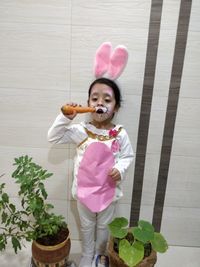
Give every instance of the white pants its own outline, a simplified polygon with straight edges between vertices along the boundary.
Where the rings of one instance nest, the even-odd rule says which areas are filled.
[[[78,201],[77,202],[77,206],[79,214],[81,226],[82,240],[82,248],[83,252],[82,255],[84,256],[93,257],[94,253],[99,254],[105,254],[107,245],[108,237],[108,233],[109,235],[107,224],[109,224],[112,220],[114,216],[116,204],[116,202],[111,203],[106,209],[98,213],[91,212],[89,209]]]

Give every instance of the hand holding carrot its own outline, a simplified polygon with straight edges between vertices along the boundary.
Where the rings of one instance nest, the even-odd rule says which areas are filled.
[[[74,108],[79,107],[81,106],[79,106],[75,103],[69,103],[61,107],[61,110],[63,114],[64,115],[69,119],[71,120],[75,118],[77,114],[76,109]]]

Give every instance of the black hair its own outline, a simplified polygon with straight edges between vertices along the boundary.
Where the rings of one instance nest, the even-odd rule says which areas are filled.
[[[95,80],[91,83],[91,84],[89,88],[88,95],[88,99],[89,99],[91,92],[92,89],[94,85],[99,83],[100,84],[104,84],[110,87],[111,88],[112,88],[115,98],[116,103],[116,107],[119,108],[121,107],[121,93],[119,88],[117,84],[113,81],[107,78],[99,78]]]

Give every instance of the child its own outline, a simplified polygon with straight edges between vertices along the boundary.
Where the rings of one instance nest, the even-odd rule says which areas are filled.
[[[106,249],[108,238],[108,233],[107,224],[111,222],[114,215],[116,203],[123,195],[120,185],[133,159],[133,151],[127,134],[122,125],[114,125],[112,121],[115,114],[121,106],[121,94],[117,84],[113,81],[120,76],[126,65],[128,57],[128,53],[125,47],[121,45],[116,47],[112,53],[112,46],[110,42],[105,42],[99,48],[96,53],[94,71],[96,79],[90,86],[88,94],[88,106],[95,108],[96,112],[92,112],[90,122],[83,122],[76,124],[72,124],[73,119],[77,116],[76,110],[71,113],[65,113],[63,108],[61,114],[57,117],[48,133],[48,140],[53,143],[59,144],[66,143],[73,143],[77,144],[76,155],[74,162],[74,177],[72,187],[72,195],[77,201],[77,206],[81,224],[82,242],[82,256],[79,267],[102,266],[108,267],[108,258],[106,255]],[[71,103],[72,108],[78,104]],[[106,74],[107,78],[102,77]]]
[[[121,97],[119,89],[115,82],[106,78],[99,78],[92,83],[89,89],[88,102],[88,106],[96,107],[100,109],[106,108],[106,113],[99,113],[95,112],[91,114],[91,120],[89,123],[85,122],[78,124],[72,124],[71,122],[77,114],[75,112],[71,115],[67,115],[59,114],[48,133],[48,140],[53,143],[59,144],[66,143],[75,143],[77,146],[77,154],[75,159],[74,174],[74,179],[72,189],[72,194],[77,200],[77,204],[81,225],[83,248],[83,253],[79,267],[91,267],[92,262],[94,255],[94,251],[98,255],[104,255],[106,252],[106,247],[108,236],[107,224],[113,219],[116,203],[116,201],[122,197],[122,192],[120,186],[121,181],[123,180],[126,172],[133,159],[133,151],[127,134],[124,128],[120,125],[114,125],[112,122],[115,112],[117,112],[120,106]],[[71,104],[73,107],[77,104]]]

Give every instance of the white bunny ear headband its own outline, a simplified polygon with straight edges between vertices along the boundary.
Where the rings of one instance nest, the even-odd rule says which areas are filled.
[[[105,42],[101,44],[101,45],[97,50],[95,55],[94,68],[94,74],[96,78],[99,78],[104,76],[112,80],[116,80],[122,73],[124,69],[126,66],[128,59],[128,52],[126,47],[122,45],[118,45],[112,52],[112,44],[109,42]]]

